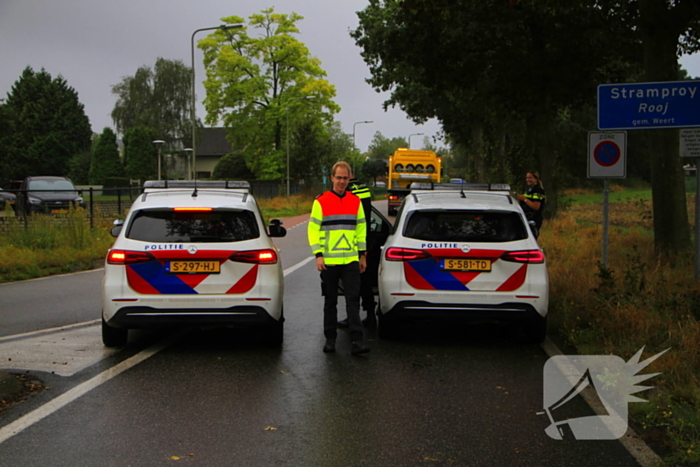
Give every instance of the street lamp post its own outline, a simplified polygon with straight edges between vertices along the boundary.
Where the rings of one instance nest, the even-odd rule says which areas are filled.
[[[424,135],[424,133],[414,133],[409,135],[408,140],[409,149],[412,148],[411,141],[411,137],[413,136],[417,136]]]
[[[232,25],[223,24],[216,27],[201,28],[194,31],[191,37],[191,62],[192,66],[191,101],[192,138],[191,171],[192,179],[195,179],[196,139],[196,112],[195,107],[196,103],[195,82],[194,44],[194,38],[197,33],[202,31],[217,30],[223,30],[238,29],[244,26],[240,24]]]
[[[372,121],[361,121],[359,122],[355,122],[353,125],[353,135],[352,140],[353,146],[353,150],[356,148],[355,143],[355,129],[356,125],[361,124],[371,124],[374,122]],[[352,166],[353,173],[353,177],[355,177],[355,162],[353,157],[353,168]]]
[[[288,199],[290,196],[290,155],[289,132],[289,112],[287,106],[291,101],[297,100],[301,100],[314,99],[316,96],[303,96],[301,97],[291,98],[284,102],[284,106],[286,113],[286,166],[286,195]]]
[[[157,148],[158,158],[158,173],[157,171],[158,180],[161,180],[161,148],[165,142],[166,141],[160,140],[155,140],[154,139],[153,144],[155,144]]]
[[[186,169],[185,176],[188,176],[191,172],[190,168],[190,164],[192,157],[193,149],[191,148],[185,148],[184,150],[186,154],[185,157],[185,167]]]

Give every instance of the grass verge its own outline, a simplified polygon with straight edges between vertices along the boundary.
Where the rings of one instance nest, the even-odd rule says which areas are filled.
[[[582,355],[616,355],[628,361],[639,349],[644,348],[643,360],[670,347],[668,352],[640,373],[662,373],[640,386],[655,386],[640,395],[649,403],[629,403],[630,419],[643,438],[661,447],[666,465],[700,465],[700,294],[700,290],[694,278],[693,254],[658,259],[654,254],[650,211],[644,197],[626,199],[611,206],[607,268],[600,264],[602,252],[601,205],[584,203],[573,206],[545,224],[539,241],[547,256],[550,281],[550,318],[553,330]],[[695,208],[689,200],[689,211]]]

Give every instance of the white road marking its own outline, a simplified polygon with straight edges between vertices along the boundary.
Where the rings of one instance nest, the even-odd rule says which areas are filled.
[[[15,435],[37,422],[50,415],[97,387],[159,352],[171,344],[181,336],[179,333],[148,348],[68,391],[49,402],[0,429],[0,444]]]
[[[295,265],[288,268],[283,272],[285,277],[299,269],[313,260],[314,260],[314,256],[311,256],[303,260]]]
[[[38,335],[42,335],[57,332],[65,331],[77,328],[89,326],[94,325],[101,322],[99,319],[69,325],[39,330],[20,334],[12,335],[0,338],[0,343],[10,341],[31,337]]]
[[[6,356],[11,341],[13,350],[22,346],[35,347],[29,353],[37,354],[37,349],[42,347],[54,357],[47,359],[46,353],[42,351],[38,360],[45,362],[57,360],[48,365],[51,369],[41,368],[40,371],[53,371],[58,374],[70,375],[94,363],[94,358],[88,361],[74,357],[75,363],[60,362],[61,358],[56,359],[56,346],[63,346],[77,352],[81,351],[81,345],[74,342],[81,335],[86,337],[91,344],[98,339],[92,336],[92,332],[96,333],[98,319],[94,322],[90,322],[10,336],[0,339],[0,355]],[[86,381],[15,421],[0,429],[0,443],[1,443],[57,411],[97,387],[154,355],[179,339],[182,334],[175,334]],[[285,277],[312,261],[315,257],[311,256],[284,271]],[[20,357],[14,357],[18,360],[8,362],[0,361],[2,367],[14,362],[18,368],[27,369],[26,358],[22,364]],[[101,359],[116,351],[102,348]],[[58,372],[56,368],[57,361],[62,368]],[[38,362],[32,362],[32,368],[36,368]],[[86,354],[95,355],[94,349]],[[83,340],[82,347],[87,344]]]
[[[116,353],[118,349],[104,347],[101,340],[101,322],[97,320],[89,325],[69,326],[19,335],[0,339],[0,368],[7,369],[40,371],[65,376],[71,376],[88,367]]]

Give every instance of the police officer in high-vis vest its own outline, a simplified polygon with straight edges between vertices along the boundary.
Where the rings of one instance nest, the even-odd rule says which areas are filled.
[[[363,183],[358,180],[351,173],[352,178],[349,183],[348,191],[356,195],[361,201],[364,211],[366,222],[368,226],[367,231],[367,267],[365,271],[361,276],[361,285],[360,294],[362,307],[367,314],[366,318],[361,322],[370,327],[376,327],[376,321],[374,291],[374,287],[377,286],[379,259],[380,253],[374,233],[370,229],[370,223],[372,208],[371,197],[371,193],[368,187]]]
[[[337,334],[337,298],[339,281],[343,282],[351,343],[351,355],[365,354],[370,350],[364,346],[363,331],[359,310],[360,294],[360,275],[366,269],[366,233],[367,229],[364,211],[360,199],[347,191],[351,170],[348,163],[341,161],[333,165],[331,172],[332,189],[319,196],[314,200],[307,233],[312,253],[316,258],[316,265],[321,274],[324,290],[324,333],[326,340],[323,352],[334,352]]]

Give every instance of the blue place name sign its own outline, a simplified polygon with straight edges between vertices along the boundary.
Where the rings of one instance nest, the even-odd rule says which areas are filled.
[[[598,85],[598,130],[623,130],[700,127],[700,81],[689,81],[608,84]]]

